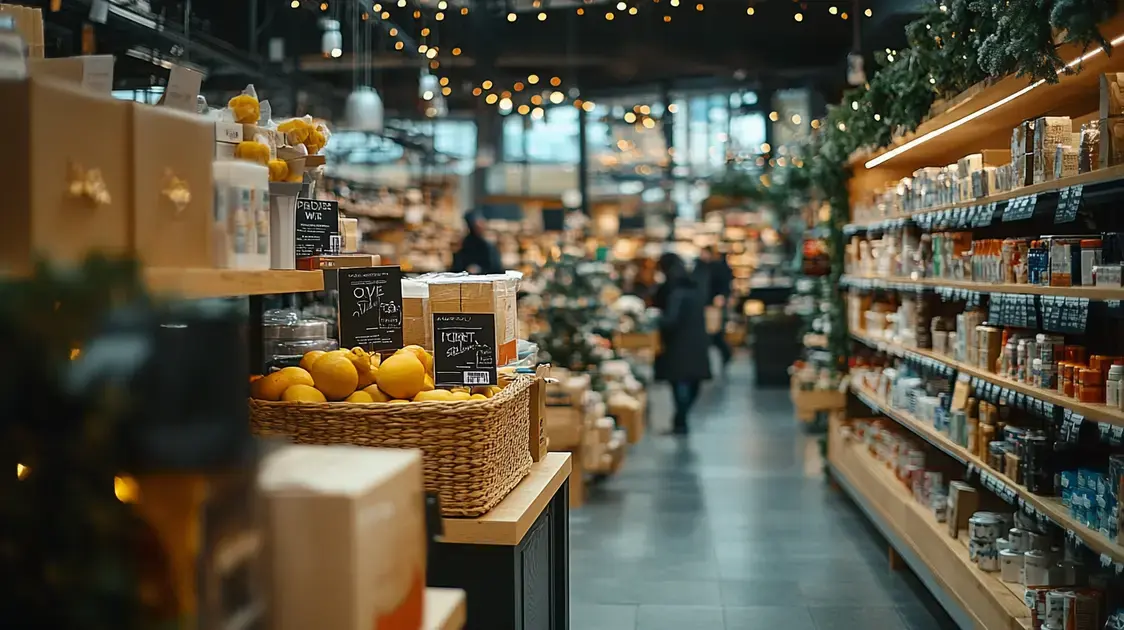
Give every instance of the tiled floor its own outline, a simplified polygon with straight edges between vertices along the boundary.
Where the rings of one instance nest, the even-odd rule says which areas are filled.
[[[571,629],[578,630],[940,630],[956,627],[909,571],[890,572],[886,544],[845,496],[827,487],[821,472],[817,438],[805,435],[795,424],[786,390],[754,390],[745,360],[735,363],[726,379],[707,386],[692,419],[692,434],[686,439],[652,435],[631,449],[622,472],[591,489],[589,502],[571,515]],[[670,411],[658,402],[652,410],[653,418]]]

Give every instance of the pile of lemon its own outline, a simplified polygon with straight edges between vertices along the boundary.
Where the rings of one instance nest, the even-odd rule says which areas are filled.
[[[287,367],[255,380],[252,384],[252,397],[259,400],[296,402],[401,403],[428,401],[449,401],[482,400],[492,397],[503,388],[496,386],[468,388],[436,389],[433,383],[433,357],[421,346],[411,345],[403,348],[383,360],[378,353],[368,353],[361,348],[343,349],[328,352],[312,351],[304,355],[298,367]]]

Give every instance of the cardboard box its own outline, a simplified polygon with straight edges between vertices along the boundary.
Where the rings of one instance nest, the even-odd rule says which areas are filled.
[[[159,267],[214,267],[213,233],[223,228],[216,226],[214,216],[213,152],[211,134],[212,122],[204,117],[167,108],[131,103],[131,129],[133,216],[133,244],[138,257],[145,265]]]
[[[403,345],[419,345],[431,353],[433,350],[432,313],[430,306],[429,285],[420,281],[403,279],[402,284],[403,308]]]
[[[0,4],[0,15],[10,15],[13,19],[16,29],[20,34],[27,46],[29,59],[42,59],[44,48],[44,29],[41,9],[11,4]]]
[[[236,146],[243,141],[243,125],[231,122],[215,122],[215,159],[234,159]]]
[[[490,313],[495,315],[497,365],[501,367],[515,361],[517,356],[518,317],[516,299],[518,276],[490,275],[449,277],[431,281],[429,288],[430,309],[432,313]]]
[[[528,442],[533,461],[537,462],[542,460],[547,455],[549,444],[546,428],[546,390],[547,384],[545,379],[550,376],[550,364],[546,364],[536,367],[536,377],[531,389],[530,416]]]
[[[949,536],[957,539],[959,531],[967,529],[969,519],[979,508],[979,495],[975,488],[963,481],[952,481],[949,486],[947,523]]]
[[[0,163],[6,177],[3,206],[0,216],[0,267],[16,273],[29,273],[32,259],[39,254],[63,262],[77,262],[94,250],[117,256],[128,252],[131,244],[131,168],[128,145],[131,104],[105,96],[100,96],[54,79],[32,77],[27,80],[0,82],[0,117],[10,125]]]
[[[113,55],[91,55],[48,59],[29,59],[28,69],[31,76],[35,77],[54,78],[78,85],[85,89],[98,94],[110,95],[113,87],[114,59]]]
[[[271,552],[273,584],[271,603],[274,630],[308,630],[312,628],[355,630],[421,629],[425,589],[426,534],[421,451],[343,446],[288,446],[270,455],[263,463],[260,479],[272,530]]]

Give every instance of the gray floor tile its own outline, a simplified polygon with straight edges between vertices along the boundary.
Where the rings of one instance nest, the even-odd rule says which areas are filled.
[[[894,607],[878,608],[871,608],[862,603],[855,602],[854,606],[842,607],[835,606],[829,607],[812,606],[808,609],[815,624],[816,630],[837,630],[884,629],[888,630],[901,628],[904,622]]]
[[[637,622],[637,607],[633,605],[614,605],[571,603],[570,612],[571,618],[570,627],[576,630],[634,630]]]
[[[804,606],[805,602],[797,581],[771,580],[764,579],[744,581],[721,581],[719,586],[722,605],[729,607],[783,606]]]
[[[605,604],[649,604],[717,606],[721,604],[719,585],[717,581],[647,581],[606,577],[571,579],[571,601]]]
[[[802,606],[787,607],[783,606],[755,606],[753,607],[726,607],[724,611],[726,630],[817,630],[808,609]]]
[[[637,630],[683,630],[687,629],[698,630],[725,630],[724,609],[720,607],[650,605],[641,605],[638,609]]]

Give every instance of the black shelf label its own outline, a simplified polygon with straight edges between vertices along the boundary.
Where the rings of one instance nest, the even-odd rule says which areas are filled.
[[[339,218],[338,202],[297,198],[296,203],[295,228],[295,254],[297,258],[338,254],[340,249]]]
[[[1077,185],[1061,189],[1058,193],[1059,196],[1054,218],[1054,223],[1065,223],[1075,221],[1079,212],[1082,199],[1083,189],[1083,185]]]
[[[477,386],[494,385],[498,384],[495,324],[495,315],[490,313],[433,313],[435,384],[446,386]]]
[[[344,268],[338,270],[339,306],[339,334],[341,346],[347,348],[359,346],[369,351],[379,351],[401,348],[403,344],[403,315],[402,311],[401,270],[397,265],[365,268]]]

